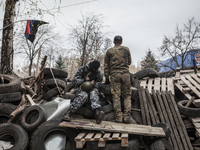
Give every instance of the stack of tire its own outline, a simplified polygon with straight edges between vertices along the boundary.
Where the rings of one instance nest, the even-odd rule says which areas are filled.
[[[0,74],[0,102],[13,103],[13,102],[21,100],[21,80],[18,78],[13,77],[13,76],[2,74]]]
[[[18,104],[22,97],[21,90],[21,80],[12,76],[3,74],[0,74],[0,124],[5,123],[7,122],[11,113],[17,108],[16,104]],[[17,118],[13,120],[13,122],[17,122],[18,118]]]
[[[24,150],[27,149],[28,145],[28,135],[26,131],[19,125],[17,124],[20,124],[20,117],[18,114],[13,121],[12,119],[12,123],[7,123],[9,119],[11,113],[15,110],[16,110],[18,104],[21,100],[22,96],[21,91],[21,79],[8,75],[4,74],[0,74],[0,142],[1,148],[3,147],[6,149],[8,149],[9,147],[6,148],[6,145],[3,145],[2,141],[10,141],[12,145],[13,144],[16,145],[11,148],[12,149],[20,149]],[[24,141],[22,142],[16,142],[18,141]],[[10,137],[11,139],[11,140],[9,139]]]
[[[45,85],[44,85],[46,90],[44,96],[43,94],[43,99],[47,101],[50,101],[58,95],[59,95],[65,91],[67,83],[68,72],[65,71],[60,69],[50,68],[52,69],[48,68],[44,68],[44,75],[45,81]]]
[[[20,102],[22,98],[21,89],[21,80],[8,75],[1,75],[3,78],[2,83],[0,83],[0,92],[1,90],[0,99],[0,142],[1,148],[5,149],[18,150],[18,149],[23,150],[29,149],[36,150],[41,149],[41,150],[45,149],[44,144],[45,139],[47,136],[51,136],[59,133],[66,136],[67,142],[67,148],[71,149],[75,149],[75,144],[73,140],[76,135],[78,134],[78,130],[74,129],[70,129],[59,127],[60,119],[47,121],[47,114],[45,110],[38,104],[34,105],[27,105],[26,109],[20,114],[16,116],[13,122],[7,123],[12,112],[17,109],[18,102]],[[56,81],[59,88],[61,92],[65,90],[66,84],[67,72],[62,71],[57,69],[52,69]],[[55,88],[55,83],[52,83],[52,76],[50,76],[49,68],[45,68],[44,73],[46,81],[44,85],[48,88],[47,93]],[[55,96],[61,94],[57,92],[51,96],[47,95],[46,101],[52,100]]]

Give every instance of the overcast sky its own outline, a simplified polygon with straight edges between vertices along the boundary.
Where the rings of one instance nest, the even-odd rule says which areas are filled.
[[[77,20],[81,18],[81,11],[83,14],[92,12],[96,14],[100,14],[104,15],[106,19],[104,25],[109,26],[103,30],[106,32],[111,32],[108,36],[112,41],[115,35],[121,35],[123,38],[123,45],[129,47],[132,57],[132,64],[137,64],[137,62],[141,61],[144,57],[148,49],[152,50],[155,55],[159,57],[158,47],[161,46],[164,35],[170,36],[174,34],[177,23],[181,28],[184,23],[187,23],[188,19],[195,17],[196,22],[200,22],[200,0],[95,0],[62,0],[61,7],[66,6],[70,6],[61,9],[62,14],[56,15],[56,21],[50,15],[46,15],[43,20],[55,25],[56,25],[57,31],[61,32],[64,36],[68,34],[66,27],[68,27],[68,24],[77,24]],[[45,6],[49,9],[53,8],[54,4],[54,0],[42,0],[43,4],[39,4],[39,8],[46,9]],[[35,19],[39,20],[40,18],[32,16],[30,17],[25,16],[21,19]],[[0,29],[3,23],[2,21],[3,17],[2,12],[0,15]],[[84,3],[79,5],[78,3]]]

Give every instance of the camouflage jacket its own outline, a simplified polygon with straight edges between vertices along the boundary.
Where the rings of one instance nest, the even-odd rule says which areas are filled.
[[[130,51],[128,47],[115,45],[114,47],[107,50],[104,62],[104,74],[106,78],[107,78],[114,73],[125,73],[129,72],[129,66],[131,63],[131,56]]]
[[[85,65],[87,66],[82,66],[78,69],[73,78],[72,81],[76,87],[78,87],[86,80],[84,79],[85,75],[86,74],[88,74],[85,72],[89,72],[93,70],[90,70],[89,65]],[[95,81],[94,86],[94,88],[100,89],[100,88],[102,84],[103,83],[99,83],[102,82],[103,78],[103,75],[101,70],[99,68],[97,71],[96,69],[95,75],[96,73],[96,77],[94,81]],[[84,74],[84,77],[83,76]]]

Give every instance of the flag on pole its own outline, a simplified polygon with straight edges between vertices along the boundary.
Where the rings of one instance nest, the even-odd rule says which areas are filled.
[[[33,42],[35,38],[36,33],[39,26],[43,24],[48,24],[48,22],[41,21],[37,20],[27,20],[27,23],[25,33],[25,37],[33,43]]]

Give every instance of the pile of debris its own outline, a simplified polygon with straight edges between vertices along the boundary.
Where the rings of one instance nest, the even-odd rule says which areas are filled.
[[[100,102],[105,115],[104,121],[99,125],[94,124],[94,115],[89,102],[83,105],[76,113],[72,115],[72,123],[61,122],[61,118],[69,107],[71,102],[77,96],[74,94],[72,82],[67,78],[68,73],[62,70],[51,68],[45,68],[45,59],[41,65],[40,71],[36,77],[23,79],[1,74],[0,85],[0,149],[17,149],[24,150],[29,149],[33,150],[54,149],[65,149],[69,150],[78,149],[82,149],[86,150],[91,149],[117,150],[118,149],[135,150],[144,149],[157,150],[168,149],[183,150],[200,149],[200,111],[200,79],[200,75],[197,70],[197,74],[181,74],[181,70],[177,70],[175,77],[165,78],[158,77],[157,72],[151,68],[145,69],[131,75],[132,93],[131,97],[132,101],[132,117],[136,120],[137,124],[132,124],[114,123],[114,113],[112,103],[112,97],[110,85],[103,83],[100,92]]]

